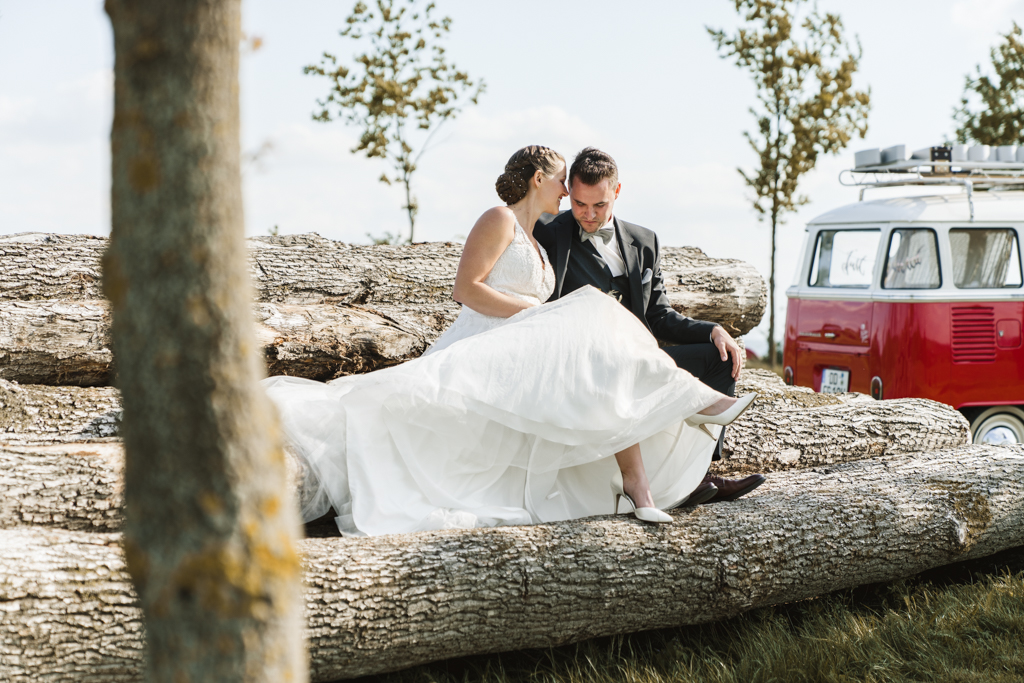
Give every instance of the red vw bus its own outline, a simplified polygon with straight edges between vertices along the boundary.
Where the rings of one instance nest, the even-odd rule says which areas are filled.
[[[962,193],[863,201],[842,207],[811,220],[795,283],[787,290],[788,306],[784,349],[784,374],[787,382],[824,392],[862,391],[876,398],[925,397],[954,406],[970,421],[975,443],[1024,443],[1024,349],[1021,342],[1024,305],[1020,240],[1024,225],[1024,163],[975,158],[982,154],[964,149],[930,148],[909,159],[895,147],[862,164],[861,152],[850,184],[872,187],[907,185],[962,185]]]

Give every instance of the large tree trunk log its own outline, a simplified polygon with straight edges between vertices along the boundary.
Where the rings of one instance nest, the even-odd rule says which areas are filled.
[[[459,307],[450,297],[461,246],[449,243],[427,243],[408,246],[354,246],[309,235],[249,239],[249,272],[257,286],[254,314],[268,372],[323,380],[392,365],[418,356],[455,319]],[[109,308],[99,289],[99,258],[108,241],[100,237],[29,234],[0,237],[0,378],[28,384],[103,386],[111,382]],[[766,301],[763,281],[750,265],[734,260],[708,258],[698,248],[664,248],[664,274],[673,307],[688,315],[720,322],[736,336],[751,330],[759,321]]]
[[[123,485],[124,451],[121,443],[88,443],[90,444],[23,447],[7,445],[0,448],[0,528],[10,528],[28,525],[54,527],[70,530],[97,531],[105,532],[122,530],[123,524]]]
[[[402,305],[441,304],[450,313],[458,309],[450,294],[462,245],[447,243],[424,243],[406,246],[363,246],[331,241],[313,234],[249,238],[249,266],[258,301],[291,304],[329,303]],[[107,241],[97,237],[27,233],[0,238],[0,299],[31,300],[95,300],[104,298],[99,287],[99,261]],[[662,266],[671,305],[688,316],[720,322],[735,335],[743,335],[758,324],[766,306],[765,282],[751,265],[736,260],[711,258],[695,247],[662,247]]]
[[[0,443],[8,444],[0,452],[0,481],[4,489],[0,509],[0,527],[34,524],[66,528],[114,531],[121,529],[121,474],[124,458],[119,444],[85,443],[116,438],[121,416],[119,396],[116,389],[26,386],[0,381]],[[759,391],[758,401],[748,414],[728,430],[723,460],[713,467],[719,473],[756,470],[765,472],[833,464],[871,457],[949,448],[968,443],[968,425],[959,413],[942,404],[914,399],[877,402],[857,394],[839,396],[818,394],[799,387],[786,387],[775,375],[761,371],[745,371],[739,384],[741,391]],[[17,447],[54,443],[50,448]]]
[[[375,308],[353,305],[315,304],[297,305],[261,303],[254,306],[257,322],[257,339],[261,344],[269,375],[288,375],[327,381],[343,375],[372,371],[418,357],[455,318],[438,305],[425,304],[415,308],[410,305],[379,305]]]
[[[873,401],[869,399],[840,405],[792,409],[784,411],[749,410],[727,430],[720,463],[722,467],[774,471],[792,468],[807,468],[846,462],[852,459],[915,451],[930,451],[970,443],[969,423],[961,414],[944,404],[925,399],[908,399]]]
[[[90,388],[23,385],[0,380],[0,443],[21,444],[64,443],[107,439],[117,436],[121,417],[120,393],[113,387]]]
[[[722,460],[715,468],[718,473],[755,470],[765,472],[830,465],[884,455],[908,454],[955,447],[968,443],[968,428],[961,415],[947,406],[930,401],[910,399],[878,402],[870,400],[817,408],[795,409],[781,413],[763,412],[757,407],[728,431]],[[98,443],[56,444],[48,446],[15,445],[34,441],[23,435],[13,435],[6,446],[0,446],[0,483],[6,490],[0,500],[0,528],[29,524],[115,532],[121,528],[120,503],[123,454],[118,444]]]
[[[0,378],[23,383],[81,386],[105,385],[109,382],[112,359],[110,348],[110,307],[106,301],[0,301]]]
[[[124,455],[118,443],[81,443],[115,440],[121,415],[117,389],[32,386],[22,386],[0,380],[0,442],[7,445],[0,448],[0,528],[30,524],[116,532],[121,528],[121,476]],[[822,395],[800,387],[787,387],[773,373],[745,370],[739,384],[740,391],[757,391],[760,397],[748,414],[728,430],[724,458],[715,468],[720,473],[751,470],[770,471],[834,464],[881,455],[905,454],[954,447],[968,443],[968,426],[960,414],[947,406],[929,401],[908,399],[877,402],[858,394]]]
[[[393,365],[419,356],[455,318],[437,304],[409,305],[378,305],[377,310],[364,306],[340,304],[311,304],[303,305],[258,303],[253,306],[257,336],[269,374],[282,374],[325,380],[356,372],[364,372]],[[66,302],[50,301],[0,301],[0,379],[27,384],[102,386],[111,383],[112,361],[109,330],[110,318],[109,304],[102,300]]]
[[[124,562],[120,535],[23,528],[0,531],[0,671],[0,679],[10,683],[52,683],[70,681],[115,683],[142,680],[145,635],[142,614]]]
[[[454,656],[557,645],[597,636],[720,620],[760,606],[794,601],[857,585],[892,580],[931,568],[1024,544],[1024,447],[969,446],[938,452],[871,459],[824,468],[778,473],[753,494],[733,503],[709,505],[677,512],[674,525],[647,525],[626,517],[600,517],[556,524],[348,539],[308,539],[303,542],[309,648],[313,680],[325,681],[387,671]],[[142,627],[115,535],[21,528],[0,531],[0,604],[6,612],[0,623],[0,669],[12,683],[75,679],[138,680]]]
[[[784,469],[813,467],[884,455],[945,449],[970,443],[969,423],[961,414],[947,405],[924,399],[908,399],[876,401],[863,394],[819,394],[808,388],[785,385],[777,375],[765,370],[744,370],[737,385],[737,396],[752,391],[759,393],[755,406],[726,430],[721,459],[714,467],[720,473],[735,471],[775,471]]]
[[[253,305],[257,336],[268,372],[323,380],[387,367],[419,356],[452,322],[458,311],[438,303],[387,303],[361,304],[329,303],[284,304],[264,302]],[[60,301],[0,301],[0,379],[27,384],[105,386],[111,382],[112,361],[109,330],[109,304],[102,300]]]
[[[665,247],[661,249],[662,258],[661,265],[670,302],[674,309],[691,318],[721,323],[733,336],[743,336],[759,324],[767,304],[767,293],[764,281],[754,268],[738,259],[712,259],[695,247]]]
[[[20,384],[0,379],[0,443],[17,444],[40,444],[94,441],[117,436],[121,415],[120,393],[113,387],[81,387]],[[737,387],[738,394],[754,391],[760,395],[752,410],[758,413],[772,414],[776,411],[823,406],[836,406],[859,400],[871,402],[870,398],[860,394],[820,394],[806,388],[784,385],[776,374],[767,371],[744,369]],[[258,326],[257,330],[265,344],[280,343],[279,338],[271,339],[270,327]],[[955,422],[957,416],[950,412],[943,414]],[[267,351],[268,363],[273,363],[271,351]],[[742,420],[737,428],[743,433],[745,429]],[[414,322],[403,322],[404,327],[412,327]],[[902,452],[913,452],[921,450],[910,448]],[[957,442],[944,445],[950,447],[961,444]],[[918,438],[927,438],[922,432]],[[800,416],[791,416],[796,421]]]

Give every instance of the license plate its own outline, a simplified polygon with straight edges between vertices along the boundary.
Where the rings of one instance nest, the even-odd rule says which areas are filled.
[[[828,369],[824,369],[822,373],[821,389],[820,393],[846,393],[849,389],[849,371],[845,370]]]

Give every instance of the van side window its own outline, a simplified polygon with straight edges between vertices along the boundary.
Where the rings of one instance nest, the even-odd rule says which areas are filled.
[[[892,231],[887,255],[883,287],[889,289],[925,289],[941,287],[941,280],[936,233],[931,228],[900,228]]]
[[[876,258],[880,231],[876,229],[869,230],[824,230],[819,232],[808,284],[814,287],[839,287],[866,288],[870,286]]]
[[[954,285],[958,288],[964,289],[985,288],[1018,288],[1022,286],[1022,276],[1020,256],[1016,231],[1008,228],[998,229],[957,228],[949,230],[949,235],[952,257]]]

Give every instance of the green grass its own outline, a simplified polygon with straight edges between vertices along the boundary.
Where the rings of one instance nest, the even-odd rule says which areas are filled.
[[[1024,573],[1019,566],[1024,555],[1018,549],[1010,561],[979,561],[936,571],[896,583],[860,588],[786,606],[757,610],[731,620],[706,625],[591,640],[571,646],[451,660],[365,680],[380,683],[609,683],[613,682],[646,683],[688,682],[710,683],[897,682],[1004,683],[1024,681]]]

